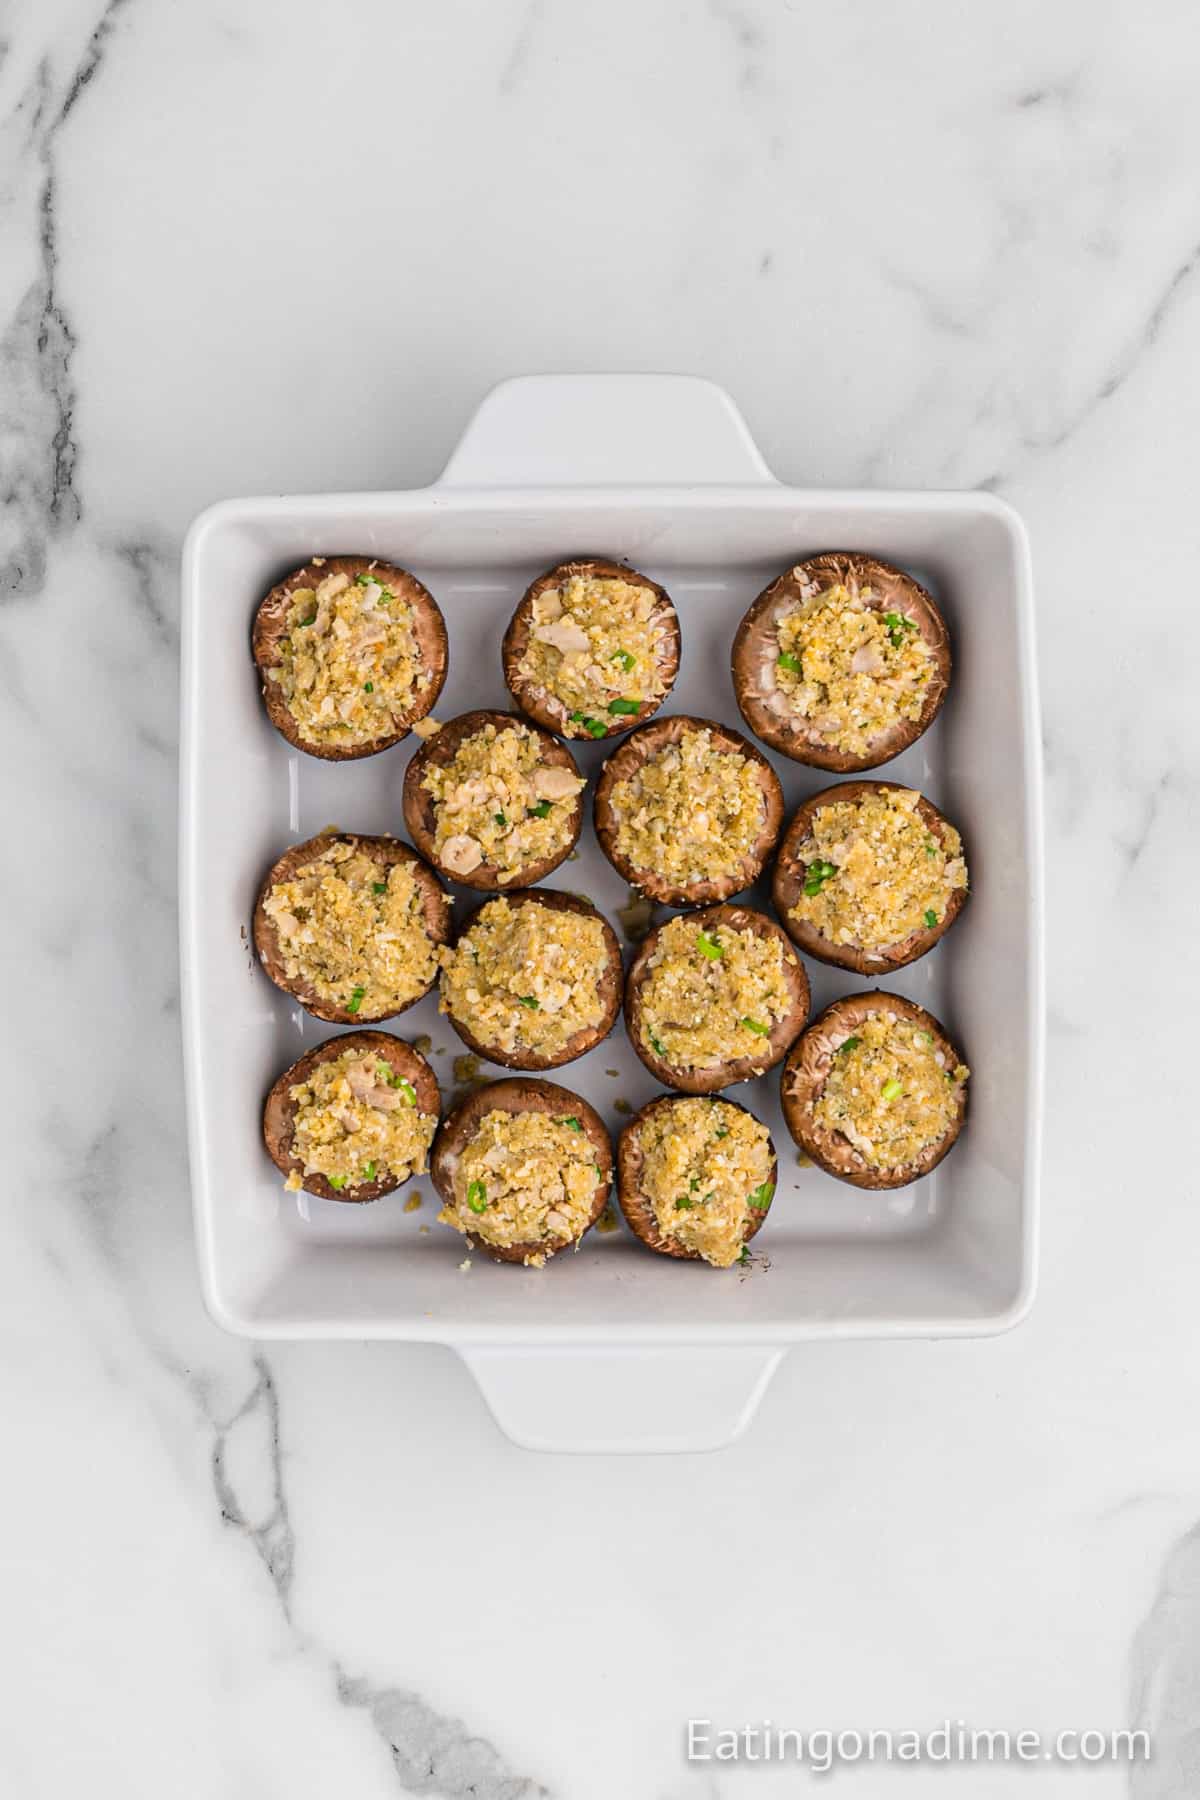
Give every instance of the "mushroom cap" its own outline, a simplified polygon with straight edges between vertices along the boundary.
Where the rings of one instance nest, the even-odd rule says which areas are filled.
[[[583,819],[583,788],[576,795],[568,815],[569,829],[560,852],[531,860],[502,883],[497,870],[484,863],[465,875],[446,868],[434,853],[438,809],[433,797],[421,784],[428,767],[451,763],[459,745],[490,723],[499,731],[514,725],[538,738],[545,764],[580,778],[580,772],[568,749],[550,733],[519,714],[479,708],[449,721],[415,751],[405,771],[402,800],[405,822],[415,844],[433,866],[448,879],[479,891],[502,892],[534,885],[567,859],[579,838]]]
[[[876,791],[910,791],[901,784],[868,780],[839,783],[812,796],[798,808],[781,841],[772,881],[772,901],[781,923],[799,948],[817,960],[868,976],[905,966],[927,953],[941,938],[960,913],[969,895],[966,888],[953,890],[942,917],[935,926],[914,932],[879,950],[829,942],[810,922],[793,918],[790,914],[802,891],[807,867],[797,852],[809,834],[815,813],[823,806],[857,802]],[[931,836],[942,842],[949,821],[923,796],[919,796],[917,809]]]
[[[254,943],[265,973],[276,986],[295,997],[310,1014],[327,1022],[354,1024],[362,1017],[317,996],[308,981],[288,978],[276,925],[266,911],[266,902],[273,887],[293,877],[332,841],[348,843],[385,869],[402,862],[410,865],[421,894],[423,921],[434,944],[447,943],[451,927],[451,903],[432,869],[411,847],[392,837],[326,831],[292,847],[273,864],[262,883],[255,906],[252,925]],[[394,1017],[418,1002],[436,983],[436,973],[420,994],[377,1017]]]
[[[484,1084],[461,1101],[442,1121],[431,1152],[430,1169],[432,1183],[445,1205],[455,1205],[453,1182],[457,1163],[481,1120],[491,1111],[540,1112],[554,1117],[577,1116],[596,1154],[596,1162],[602,1172],[587,1221],[571,1243],[577,1243],[603,1212],[612,1182],[613,1160],[611,1141],[602,1119],[590,1104],[567,1087],[535,1077],[516,1076]],[[474,1249],[476,1243],[499,1261],[523,1263],[528,1256],[544,1255],[547,1259],[568,1244],[548,1245],[541,1241],[527,1241],[502,1248],[467,1234],[468,1245]]]
[[[657,598],[666,630],[656,661],[665,686],[661,697],[644,702],[636,713],[606,719],[603,737],[617,736],[649,719],[668,698],[679,669],[681,642],[678,615],[667,591],[659,584],[632,568],[604,558],[581,558],[560,563],[535,579],[528,587],[507,628],[502,643],[502,666],[505,681],[520,711],[547,729],[571,736],[592,736],[565,731],[568,721],[560,701],[519,672],[534,624],[533,608],[536,598],[575,576],[589,576],[617,580],[651,589]]]
[[[668,920],[653,929],[642,943],[627,975],[624,1010],[627,1032],[636,1055],[658,1080],[679,1092],[690,1095],[711,1093],[763,1074],[783,1058],[805,1024],[810,1006],[810,985],[800,958],[782,929],[765,915],[747,907],[720,904],[686,915],[699,933],[723,926],[779,939],[790,1000],[789,1011],[773,1025],[769,1034],[756,1039],[757,1051],[703,1068],[686,1070],[675,1067],[642,1043],[640,1030],[644,987],[649,973],[648,965]]]
[[[306,754],[325,760],[352,760],[376,754],[404,739],[414,723],[432,711],[446,679],[449,651],[445,621],[432,595],[412,573],[390,562],[363,556],[329,556],[315,564],[311,559],[273,587],[256,608],[251,637],[252,656],[261,676],[264,703],[272,724],[287,741]],[[287,617],[296,588],[317,588],[328,576],[341,573],[353,578],[370,572],[411,606],[413,631],[420,660],[430,679],[402,715],[393,715],[393,729],[366,743],[352,746],[319,745],[302,738],[278,683],[267,680],[266,671],[279,663],[279,646],[288,633]]]
[[[842,773],[873,768],[889,761],[918,739],[934,720],[944,700],[952,670],[950,641],[944,618],[930,594],[908,573],[876,558],[852,552],[827,552],[798,563],[781,574],[757,597],[738,626],[732,645],[731,668],[735,697],[746,724],[757,737],[794,761]],[[880,611],[903,609],[913,619],[932,654],[933,666],[918,719],[897,721],[873,739],[865,755],[830,747],[800,716],[773,711],[759,690],[763,660],[774,661],[778,639],[777,609],[803,598],[803,587],[815,581],[822,590],[838,584],[853,588],[871,587],[870,608]]]
[[[268,1154],[284,1176],[299,1173],[304,1191],[322,1198],[342,1203],[359,1204],[369,1202],[404,1185],[411,1175],[401,1180],[387,1176],[340,1190],[334,1189],[323,1174],[305,1174],[301,1160],[292,1154],[295,1108],[290,1096],[291,1087],[305,1081],[320,1063],[334,1060],[349,1050],[370,1050],[413,1086],[419,1112],[440,1115],[440,1092],[435,1075],[423,1056],[404,1041],[384,1031],[365,1030],[332,1037],[308,1052],[281,1074],[268,1092],[263,1111],[263,1137]]]
[[[641,1128],[654,1114],[677,1105],[684,1096],[667,1094],[656,1097],[642,1107],[625,1126],[620,1135],[617,1154],[618,1200],[622,1213],[634,1234],[652,1251],[682,1260],[704,1261],[698,1251],[686,1247],[661,1232],[652,1202],[641,1191],[640,1184],[645,1163],[641,1142]],[[769,1206],[761,1212],[749,1207],[741,1242],[748,1243],[762,1227],[770,1210]],[[770,1181],[776,1184],[778,1169],[776,1151],[772,1140]],[[749,1112],[741,1104],[720,1095],[721,1103]]]
[[[716,721],[687,714],[656,720],[630,735],[603,765],[594,796],[594,823],[597,839],[610,862],[627,881],[651,899],[664,904],[685,907],[700,906],[727,899],[749,887],[759,878],[778,836],[784,814],[781,782],[767,759],[740,731]],[[717,752],[741,754],[754,768],[763,793],[764,815],[761,829],[732,875],[678,885],[654,870],[637,867],[617,847],[618,820],[612,800],[614,788],[667,746],[677,744],[687,731],[710,731]]]
[[[781,1074],[781,1103],[784,1120],[794,1140],[825,1172],[868,1191],[905,1187],[931,1171],[951,1149],[964,1123],[968,1101],[966,1084],[959,1084],[957,1116],[948,1132],[910,1164],[891,1170],[872,1167],[841,1133],[819,1126],[812,1113],[840,1045],[873,1013],[886,1010],[928,1032],[947,1060],[955,1066],[963,1060],[939,1020],[916,1003],[885,990],[874,990],[837,1000],[816,1017],[794,1046]]]
[[[607,961],[598,989],[604,1010],[602,1020],[595,1026],[582,1029],[573,1035],[562,1050],[552,1055],[538,1055],[532,1052],[507,1052],[474,1035],[450,1010],[446,1015],[458,1036],[472,1051],[490,1062],[514,1069],[540,1070],[558,1067],[577,1059],[603,1040],[612,1029],[621,1008],[623,981],[623,966],[620,946],[613,928],[591,902],[577,895],[546,889],[523,889],[501,895],[511,907],[538,905],[554,911],[571,912],[598,920],[602,927]],[[485,900],[463,923],[458,937],[465,935],[492,900]]]

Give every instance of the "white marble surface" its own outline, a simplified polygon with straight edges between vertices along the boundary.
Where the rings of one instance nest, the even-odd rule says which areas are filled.
[[[1029,1770],[1031,1792],[1182,1800],[1200,1790],[1200,1445],[1197,1440],[1200,1192],[1180,1142],[1195,1118],[1199,734],[1195,609],[1200,431],[1200,115],[1194,103],[1200,20],[1191,4],[859,3],[476,1],[8,0],[0,15],[0,720],[6,783],[3,1081],[7,1178],[0,1280],[5,1406],[3,1792],[26,1800],[441,1795],[489,1800],[736,1800],[802,1791],[795,1770],[686,1768],[681,1724],[689,1714],[812,1725],[1155,1726],[1151,1770]],[[196,1295],[183,1138],[174,926],[177,548],[193,513],[236,492],[419,484],[435,475],[480,394],[501,375],[548,368],[685,369],[726,384],[778,474],[793,481],[996,487],[1024,512],[1034,537],[1047,726],[1051,1030],[1042,1294],[1028,1324],[998,1342],[817,1345],[789,1356],[747,1438],[719,1457],[648,1460],[541,1459],[508,1446],[451,1353],[406,1347],[278,1346],[265,1357],[208,1324]],[[991,1800],[1022,1781],[1013,1771],[871,1769],[838,1778],[865,1800],[919,1790]]]

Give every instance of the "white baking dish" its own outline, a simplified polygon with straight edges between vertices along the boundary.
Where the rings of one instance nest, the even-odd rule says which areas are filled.
[[[677,376],[536,377],[503,384],[482,405],[442,478],[425,491],[237,500],[214,506],[193,525],[184,550],[181,802],[181,935],[185,1048],[197,1241],[205,1301],[220,1324],[245,1336],[421,1339],[456,1345],[475,1372],[501,1424],[519,1442],[542,1448],[692,1449],[726,1442],[748,1418],[784,1346],[818,1336],[982,1334],[1011,1327],[1029,1305],[1034,1281],[1043,1034],[1040,749],[1029,554],[1020,519],[989,495],[802,491],[772,479],[727,395],[707,382]],[[411,743],[361,763],[329,764],[297,754],[267,725],[247,647],[254,604],[280,573],[316,552],[369,552],[411,567],[437,596],[451,633],[450,677],[437,716],[508,702],[498,663],[500,632],[529,577],[569,553],[622,556],[663,582],[678,604],[685,642],[681,675],[668,709],[737,720],[727,662],[735,622],[766,580],[796,557],[833,547],[874,552],[914,569],[934,590],[952,626],[957,671],[943,718],[885,773],[925,790],[965,832],[975,891],[962,920],[932,954],[890,981],[945,1020],[973,1066],[971,1119],[955,1151],[931,1177],[901,1193],[870,1195],[800,1166],[778,1115],[776,1075],[736,1092],[770,1123],[780,1152],[780,1188],[750,1270],[728,1273],[648,1255],[622,1228],[535,1272],[464,1255],[462,1240],[437,1224],[429,1182],[422,1211],[404,1212],[408,1189],[363,1209],[287,1194],[260,1145],[260,1101],[271,1080],[305,1048],[331,1034],[268,984],[247,947],[247,930],[258,879],[282,848],[326,825],[402,832],[399,790]],[[618,1127],[617,1097],[640,1105],[655,1089],[619,1031],[561,1075]],[[548,883],[589,893],[610,916],[628,895],[587,828],[579,858]],[[434,1036],[444,1089],[459,1046],[429,998],[391,1028]],[[832,778],[774,758],[790,808]],[[860,978],[810,964],[815,1006],[865,985]],[[590,744],[578,754],[593,774],[604,751]]]

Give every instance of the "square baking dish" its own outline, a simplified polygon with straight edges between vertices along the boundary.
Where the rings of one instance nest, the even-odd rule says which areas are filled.
[[[1034,1286],[1043,1039],[1041,771],[1030,561],[1023,525],[1008,506],[987,495],[790,490],[771,478],[728,395],[687,376],[533,377],[504,384],[485,400],[440,481],[421,491],[234,500],[210,508],[191,528],[184,551],[181,789],[181,946],[188,1111],[197,1245],[206,1305],[224,1327],[247,1336],[435,1340],[461,1349],[516,1440],[549,1448],[685,1448],[725,1441],[745,1422],[783,1346],[817,1336],[989,1334],[1012,1326],[1028,1307]],[[950,623],[956,667],[948,702],[933,729],[880,774],[924,790],[964,833],[974,892],[961,920],[933,953],[885,981],[945,1021],[973,1068],[971,1117],[955,1151],[923,1182],[891,1194],[866,1194],[799,1163],[778,1111],[778,1072],[734,1093],[770,1124],[780,1156],[780,1187],[750,1269],[729,1274],[648,1254],[625,1232],[596,1234],[540,1271],[496,1265],[437,1225],[429,1181],[421,1211],[404,1211],[410,1187],[363,1209],[286,1193],[260,1142],[261,1098],[284,1066],[336,1029],[312,1019],[264,978],[247,940],[257,883],[282,849],[325,826],[403,833],[399,794],[413,739],[377,757],[334,765],[298,754],[268,725],[247,643],[256,601],[279,576],[314,553],[365,552],[411,567],[437,597],[450,631],[450,673],[437,716],[510,703],[500,674],[499,637],[528,579],[565,556],[598,552],[627,560],[665,585],[678,607],[685,646],[679,681],[665,708],[741,723],[732,695],[728,650],[737,621],[767,580],[792,561],[830,547],[872,552],[910,568],[933,592]],[[617,1027],[611,1039],[555,1076],[596,1104],[613,1129],[657,1089]],[[629,894],[596,846],[587,823],[577,862],[561,866],[546,885],[586,892],[611,918]],[[384,1028],[433,1036],[444,1091],[459,1044],[429,998]],[[773,755],[788,807],[836,779]],[[869,982],[810,962],[814,1009]],[[591,777],[605,749],[571,745]]]

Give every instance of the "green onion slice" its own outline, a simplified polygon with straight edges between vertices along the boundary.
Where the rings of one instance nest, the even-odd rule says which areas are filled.
[[[343,1176],[331,1176],[328,1178],[330,1187],[340,1191],[346,1185],[347,1177]]]
[[[776,666],[784,670],[798,674],[802,672],[800,658],[792,652],[781,652],[777,658]]]
[[[838,1054],[847,1054],[860,1045],[862,1041],[860,1037],[852,1035],[846,1038],[838,1047]]]
[[[531,1010],[540,1010],[540,1004],[534,995],[526,995],[524,996],[518,996],[518,1003]]]
[[[924,914],[924,921],[927,928],[933,928],[938,922],[937,913],[931,909],[927,909]]]
[[[594,737],[599,737],[606,734],[607,727],[600,721],[580,711],[576,711],[568,715],[573,722],[581,723],[589,734]]]
[[[372,889],[375,894],[380,895],[387,893],[388,885],[386,881],[381,882],[372,882]]]
[[[770,1036],[770,1026],[749,1017],[743,1017],[740,1021],[741,1025],[757,1035]]]
[[[363,1178],[368,1181],[374,1179],[376,1174],[376,1165],[375,1161],[370,1161],[364,1166],[363,1173]]]
[[[568,1116],[557,1121],[562,1123],[577,1132],[582,1132],[583,1128],[581,1122],[577,1116]]]
[[[641,707],[641,702],[633,699],[618,698],[608,703],[607,709],[610,715],[633,715],[639,712]]]
[[[352,1014],[357,1014],[365,994],[365,988],[361,986],[355,987],[347,1004],[347,1011]]]
[[[468,1206],[475,1214],[482,1214],[487,1208],[486,1191],[484,1183],[478,1179],[469,1184],[466,1197]]]
[[[723,955],[723,950],[720,944],[706,932],[702,930],[698,933],[697,946],[704,957],[712,961],[719,960]]]
[[[903,1091],[902,1083],[897,1079],[892,1078],[885,1083],[882,1090],[882,1097],[886,1102],[890,1102],[899,1097]]]
[[[528,815],[543,818],[548,816],[551,810],[551,803],[547,800],[543,800],[534,806],[527,809]]]
[[[623,669],[627,672],[631,671],[636,665],[636,657],[624,650],[618,650],[609,660],[620,663]]]
[[[775,1184],[768,1180],[755,1189],[749,1196],[749,1206],[756,1211],[764,1212],[768,1209],[775,1191]]]

